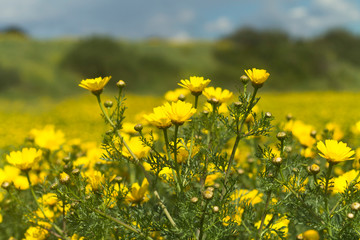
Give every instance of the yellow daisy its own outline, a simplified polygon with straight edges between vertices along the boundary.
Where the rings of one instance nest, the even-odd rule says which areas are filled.
[[[223,103],[226,102],[232,97],[233,93],[226,89],[222,90],[220,87],[214,88],[215,87],[204,88],[203,94],[207,97],[208,100],[216,99],[219,103]]]
[[[25,171],[30,170],[35,163],[39,160],[42,154],[41,150],[38,150],[34,148],[24,148],[20,151],[14,151],[7,155],[6,158],[8,162],[21,170]]]
[[[111,76],[107,77],[103,77],[105,78],[100,77],[92,79],[88,79],[82,80],[79,86],[92,92],[93,94],[98,95],[102,93],[103,89],[108,82],[111,78]]]
[[[205,81],[203,77],[191,76],[189,81],[188,79],[183,80],[179,81],[182,83],[178,83],[178,85],[190,90],[193,95],[197,96],[201,94],[204,89],[211,81],[212,80],[206,79]]]
[[[348,147],[346,143],[335,141],[337,140],[325,140],[325,144],[321,141],[317,142],[317,147],[320,152],[319,155],[326,159],[329,163],[336,163],[348,160],[351,160],[355,158],[351,157],[356,153],[349,147]]]
[[[192,115],[195,114],[196,110],[197,109],[193,108],[191,103],[182,102],[180,100],[176,102],[172,102],[171,105],[169,103],[165,103],[163,107],[165,112],[168,116],[173,124],[177,125],[181,125],[185,123],[184,122],[189,120]]]
[[[259,88],[262,87],[263,83],[267,80],[270,74],[265,70],[264,69],[260,69],[252,68],[252,71],[251,69],[245,70],[245,72],[250,79],[252,83],[252,84],[255,88]]]

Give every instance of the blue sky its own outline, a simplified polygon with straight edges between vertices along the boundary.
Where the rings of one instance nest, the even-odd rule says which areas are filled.
[[[91,0],[0,0],[0,28],[12,25],[20,26],[35,38],[51,38],[67,36],[81,36],[95,34],[104,34],[133,39],[138,39],[156,36],[182,41],[195,38],[206,39],[215,39],[229,33],[242,26],[248,26],[260,29],[275,28],[284,30],[294,36],[307,37],[319,34],[332,27],[344,27],[358,34],[360,33],[360,0],[354,0],[221,0]]]

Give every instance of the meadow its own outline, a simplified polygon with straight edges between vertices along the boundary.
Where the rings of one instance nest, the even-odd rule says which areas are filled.
[[[100,115],[98,107],[94,102],[93,97],[88,95],[81,95],[60,101],[44,97],[43,99],[33,99],[32,101],[18,100],[0,99],[0,118],[2,123],[0,128],[0,145],[2,148],[11,146],[15,147],[23,142],[32,128],[40,128],[46,125],[53,125],[58,129],[62,130],[68,139],[79,138],[88,141],[95,141],[100,144],[101,135],[104,131],[103,120]],[[291,93],[260,93],[261,100],[259,104],[260,109],[271,112],[274,116],[277,124],[286,120],[286,115],[291,114],[295,118],[313,126],[321,133],[327,123],[335,123],[342,127],[343,131],[348,132],[360,119],[360,108],[358,104],[360,101],[360,93],[352,92],[313,92]],[[126,121],[134,123],[143,122],[142,115],[151,112],[152,108],[157,106],[164,101],[162,97],[128,94],[126,102],[128,108],[126,111]],[[112,95],[108,95],[103,99],[110,99]]]

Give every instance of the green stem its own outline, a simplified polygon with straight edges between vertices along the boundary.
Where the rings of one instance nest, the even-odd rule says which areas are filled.
[[[163,129],[165,143],[168,159],[170,162],[172,159],[169,148],[169,142],[168,138],[167,129]],[[179,193],[181,190],[180,185],[178,181],[178,178],[174,177],[174,179],[175,180]],[[171,169],[173,174],[173,176],[177,176],[176,175],[174,171],[174,169]]]
[[[198,101],[199,95],[195,95],[195,101],[194,105],[195,109],[197,109],[198,103]]]
[[[177,161],[177,140],[179,125],[175,125],[174,142],[174,162],[175,168],[177,175],[177,176],[181,191],[182,191],[183,186],[182,185],[181,177],[180,173],[180,169],[179,165]]]
[[[258,239],[260,240],[262,237],[262,230],[266,216],[267,212],[267,208],[269,204],[271,196],[271,192],[270,190],[267,194],[266,203],[265,202],[265,207],[262,217],[261,222],[258,233],[259,238]]]
[[[136,229],[133,227],[116,218],[113,217],[96,209],[93,209],[93,211],[106,218],[116,223],[117,223],[127,229],[133,232],[138,234],[143,237],[144,237],[149,240],[153,240],[152,238],[143,234],[140,230]]]
[[[200,223],[199,236],[198,240],[202,240],[204,233],[204,228],[203,230],[204,225],[205,217],[208,204],[208,201],[206,201],[202,216],[201,215]]]
[[[30,190],[33,198],[37,205],[37,206],[40,210],[44,216],[44,217],[56,231],[60,234],[63,239],[68,240],[70,240],[69,239],[60,228],[56,225],[46,216],[44,211],[42,207],[39,203],[36,196],[32,186],[30,178],[29,173],[30,172],[26,171],[26,175],[29,185]]]
[[[329,227],[331,217],[329,209],[328,200],[329,200],[328,191],[329,183],[331,175],[332,169],[334,165],[332,162],[329,162],[329,166],[328,171],[326,176],[325,191],[325,208],[327,216],[327,228],[329,235],[330,239],[332,239],[332,230],[330,225]]]

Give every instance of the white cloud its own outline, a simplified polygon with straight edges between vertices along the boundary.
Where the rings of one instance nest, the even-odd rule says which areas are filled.
[[[186,31],[182,31],[178,32],[169,39],[175,42],[181,42],[179,43],[189,42],[191,40],[191,36]]]
[[[226,17],[220,17],[214,21],[206,23],[205,25],[205,29],[207,32],[216,33],[226,33],[232,31],[234,27],[230,20]]]

